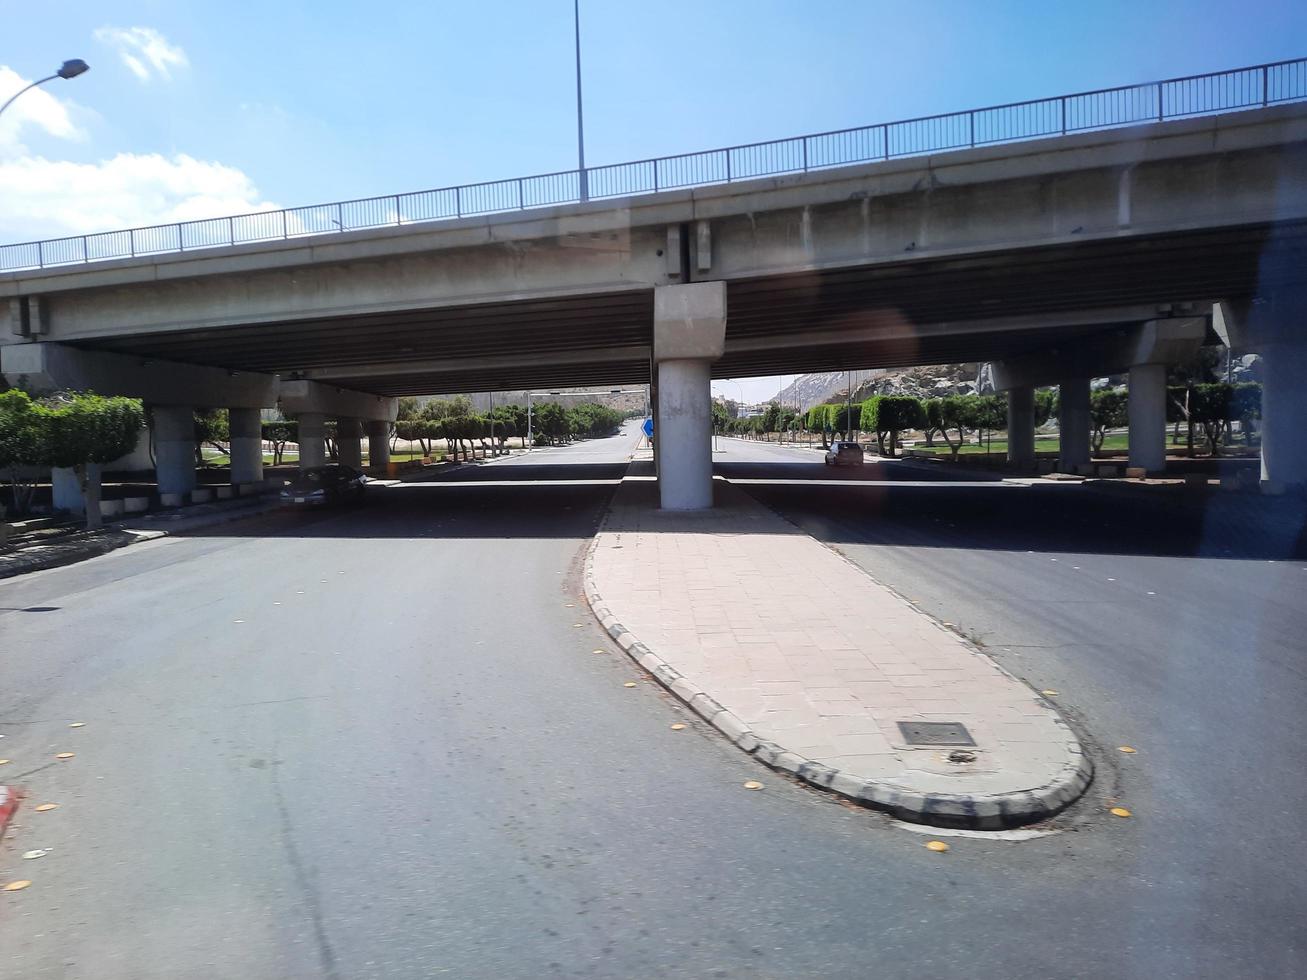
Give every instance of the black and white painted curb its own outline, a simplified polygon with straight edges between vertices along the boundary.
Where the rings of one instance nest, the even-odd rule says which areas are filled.
[[[907,821],[943,827],[979,830],[1000,830],[1036,822],[1055,815],[1079,798],[1092,783],[1094,765],[1069,727],[1059,716],[1054,720],[1066,733],[1067,760],[1054,779],[1043,785],[1018,792],[995,794],[953,794],[916,792],[885,780],[866,779],[805,758],[776,743],[759,738],[746,724],[646,646],[612,616],[594,582],[593,559],[602,525],[587,550],[583,575],[584,593],[593,613],[612,639],[641,667],[735,745],[764,764],[817,787]]]

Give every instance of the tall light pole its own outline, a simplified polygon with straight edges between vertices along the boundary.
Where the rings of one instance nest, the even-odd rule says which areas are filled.
[[[57,78],[71,79],[89,70],[89,65],[80,59],[73,59],[64,62],[60,68],[54,74],[31,83],[12,96],[0,106],[0,113],[4,112],[17,98],[29,90]]]
[[[785,386],[785,377],[783,374],[780,378],[780,386],[778,389],[777,402],[781,410],[781,417],[783,417],[785,407],[783,397]],[[784,429],[782,428],[779,434],[779,441],[783,444]]]
[[[574,0],[574,23],[576,74],[577,114],[578,158],[579,195],[581,203],[589,201],[588,190],[588,177],[585,166],[582,94],[581,61],[579,26],[579,0]]]

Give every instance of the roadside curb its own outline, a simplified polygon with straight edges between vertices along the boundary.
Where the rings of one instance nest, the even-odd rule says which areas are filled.
[[[602,627],[624,652],[663,686],[740,749],[770,767],[816,787],[906,821],[944,827],[978,830],[999,830],[1025,825],[1051,817],[1078,799],[1092,782],[1095,767],[1074,733],[1054,709],[1057,723],[1067,731],[1065,746],[1069,759],[1050,782],[1030,789],[1000,794],[954,794],[917,792],[885,780],[867,779],[816,762],[756,735],[748,725],[650,649],[612,615],[594,582],[593,560],[599,538],[609,523],[607,514],[588,546],[583,569],[583,589],[589,606]],[[832,552],[864,576],[865,572],[832,548]],[[989,661],[1011,679],[1012,675],[989,657]]]
[[[60,546],[48,546],[60,549],[26,557],[19,554],[0,562],[0,581],[30,573],[65,566],[108,553],[136,542],[136,535],[119,528],[105,528],[86,537]]]
[[[0,784],[0,837],[2,837],[17,809],[23,794],[18,787]]]

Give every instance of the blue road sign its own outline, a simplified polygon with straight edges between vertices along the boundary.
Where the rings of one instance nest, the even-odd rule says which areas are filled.
[[[643,424],[642,429],[646,438],[653,438],[654,426],[652,418],[646,418]]]

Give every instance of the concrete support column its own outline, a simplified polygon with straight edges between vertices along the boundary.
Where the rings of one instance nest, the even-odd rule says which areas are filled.
[[[653,356],[656,363],[655,453],[661,508],[669,510],[693,510],[711,508],[713,500],[710,365],[723,354],[726,322],[726,291],[724,282],[703,282],[655,287]]]
[[[315,412],[301,412],[298,416],[299,466],[301,470],[324,465],[326,460],[325,433],[326,414]]]
[[[386,421],[368,421],[367,428],[369,467],[375,470],[385,470],[389,462],[390,436],[390,423]]]
[[[1091,458],[1090,443],[1091,420],[1090,413],[1090,378],[1064,379],[1059,384],[1059,466],[1062,471],[1075,472],[1077,468],[1088,464]]]
[[[1166,437],[1166,367],[1159,363],[1132,365],[1129,370],[1128,389],[1129,467],[1142,467],[1151,473],[1164,471],[1165,467]]]
[[[711,508],[713,500],[711,445],[711,420],[710,361],[701,359],[675,359],[660,362],[659,370],[658,415],[655,422],[655,437],[660,460],[658,477],[662,509],[670,510],[691,510]]]
[[[1009,389],[1007,393],[1007,458],[1009,463],[1015,467],[1026,469],[1035,465],[1034,389],[1028,386]]]
[[[229,413],[231,472],[231,483],[238,485],[262,482],[263,477],[262,423],[260,410],[256,408],[230,408]]]
[[[361,447],[362,425],[359,419],[342,417],[337,419],[337,442],[339,463],[360,470],[362,466],[362,451]]]
[[[179,406],[156,406],[153,410],[156,475],[160,495],[186,495],[196,488],[195,458],[195,432],[194,409],[191,405]],[[178,504],[185,501],[178,499],[170,502]]]
[[[65,511],[71,514],[78,515],[85,513],[85,505],[80,481],[74,468],[55,467],[51,469],[52,485],[52,504],[54,509]]]
[[[1261,433],[1261,481],[1263,492],[1277,493],[1288,489],[1307,490],[1307,382],[1307,342],[1294,343],[1282,342],[1262,346],[1263,379]]]

